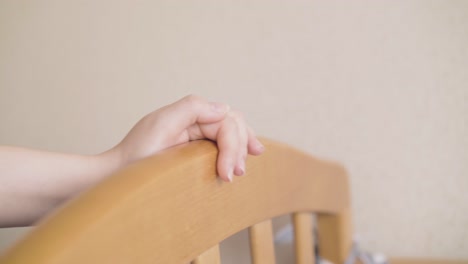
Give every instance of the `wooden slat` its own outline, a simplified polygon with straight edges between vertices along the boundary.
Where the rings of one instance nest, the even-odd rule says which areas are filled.
[[[220,256],[219,245],[215,245],[215,246],[206,251],[199,256],[193,261],[192,260],[192,264],[219,264],[221,263]]]
[[[352,233],[351,214],[351,210],[348,208],[336,214],[323,214],[319,213],[317,216],[318,238],[319,252],[320,256],[334,263],[343,263],[350,253],[352,246]]]
[[[275,262],[274,243],[272,231],[272,224],[271,220],[267,220],[260,223],[254,225],[249,228],[250,241],[251,255],[252,264],[274,264]]]
[[[298,213],[293,213],[293,220],[295,240],[295,244],[296,264],[315,264],[314,239],[313,232],[312,213],[307,213],[302,212]]]

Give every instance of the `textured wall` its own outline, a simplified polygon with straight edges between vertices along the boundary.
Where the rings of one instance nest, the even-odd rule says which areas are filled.
[[[114,145],[143,114],[189,93],[194,93],[216,100],[224,101],[242,110],[259,134],[284,141],[319,156],[338,160],[346,165],[351,175],[356,228],[366,248],[394,255],[468,258],[468,83],[468,1],[273,1],[269,0],[243,1],[110,1],[0,0],[0,143],[79,153],[96,153]],[[13,236],[5,230],[0,232],[0,242],[7,245]]]

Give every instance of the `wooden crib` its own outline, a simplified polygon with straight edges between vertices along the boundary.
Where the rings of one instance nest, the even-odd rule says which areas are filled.
[[[255,264],[275,263],[271,218],[291,213],[294,227],[296,264],[315,263],[314,244],[318,243],[321,257],[336,263],[343,263],[350,251],[352,244],[352,235],[349,184],[345,171],[341,165],[317,159],[283,144],[269,140],[262,139],[267,151],[259,157],[249,157],[245,176],[235,178],[233,183],[222,182],[216,175],[215,163],[217,154],[216,144],[209,141],[197,141],[175,147],[125,168],[66,204],[39,224],[29,235],[0,258],[0,263],[8,264],[105,263],[180,263],[211,264],[220,263],[219,242],[246,228],[249,228],[251,261]],[[314,241],[312,213],[316,215],[318,241]],[[390,263],[449,263],[443,262],[397,260]],[[468,263],[462,261],[450,263]]]

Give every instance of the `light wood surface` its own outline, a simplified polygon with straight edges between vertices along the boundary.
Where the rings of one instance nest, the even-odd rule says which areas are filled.
[[[220,253],[219,244],[215,245],[215,246],[204,252],[195,259],[192,263],[193,264],[220,264],[221,262]]]
[[[136,163],[117,173],[65,205],[40,223],[27,237],[0,258],[1,264],[17,264],[140,263],[177,263],[220,264],[219,242],[250,226],[253,264],[274,263],[273,239],[270,219],[277,216],[292,213],[295,230],[296,256],[298,264],[313,263],[313,239],[310,212],[317,212],[318,236],[321,256],[336,263],[343,263],[350,250],[352,230],[348,180],[342,166],[317,159],[287,146],[270,140],[262,139],[267,151],[260,157],[250,157],[247,163],[247,176],[237,177],[231,184],[220,181],[216,176],[215,166],[217,151],[215,144],[208,141],[197,141],[168,150],[148,159]],[[391,264],[468,264],[468,261],[401,259],[391,259]]]
[[[299,212],[293,214],[294,235],[296,259],[296,264],[315,264],[314,240],[313,233],[313,226],[312,217],[311,213],[307,212]]]
[[[436,259],[430,260],[432,259],[425,259],[405,258],[390,258],[390,264],[468,264],[468,260],[462,261],[464,260],[450,260]]]
[[[262,222],[258,223],[254,225],[249,228],[250,245],[251,253],[251,258],[252,264],[275,264],[275,259],[274,242],[272,230],[272,225],[271,218]]]
[[[317,220],[318,234],[319,252],[320,256],[335,263],[344,263],[352,247],[352,238],[351,211],[349,207],[348,207],[337,213],[331,214],[317,214]]]
[[[217,149],[214,143],[207,141],[197,141],[171,149],[127,167],[78,197],[40,223],[38,227],[21,242],[0,258],[2,264],[113,263],[188,263],[224,239],[241,230],[274,217],[295,212],[317,212],[329,215],[340,214],[349,208],[349,190],[347,178],[342,167],[336,164],[319,160],[285,145],[270,140],[262,139],[267,151],[261,157],[249,157],[247,164],[247,175],[235,178],[233,183],[225,183],[217,178],[215,169]],[[346,218],[340,217],[320,218],[322,223],[328,222],[327,228],[337,227],[339,231],[328,230],[324,232],[332,234],[332,242],[349,238],[340,234],[347,231],[343,222]],[[340,241],[339,247],[327,244],[327,254],[341,258],[349,241]],[[321,243],[327,239],[321,236]]]

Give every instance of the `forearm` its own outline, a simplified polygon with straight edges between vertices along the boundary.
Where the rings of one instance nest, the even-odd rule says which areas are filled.
[[[30,225],[61,203],[118,169],[120,163],[117,156],[111,151],[98,155],[90,156],[56,153],[12,147],[0,147],[0,227]]]

